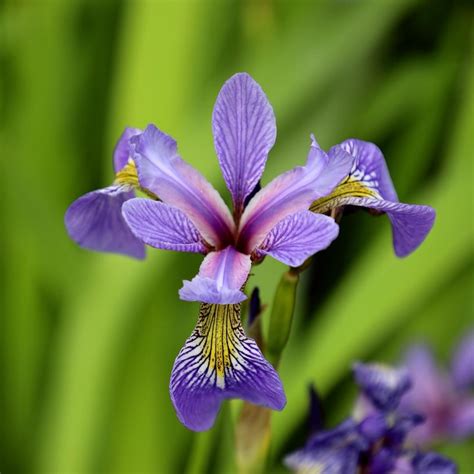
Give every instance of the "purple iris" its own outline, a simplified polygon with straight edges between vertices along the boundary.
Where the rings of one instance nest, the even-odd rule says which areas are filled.
[[[407,448],[406,437],[416,426],[423,422],[423,417],[413,412],[401,411],[397,408],[401,398],[410,390],[411,384],[406,370],[392,368],[376,364],[354,364],[354,376],[363,394],[364,400],[371,406],[370,410],[360,411],[331,430],[320,431],[311,436],[305,446],[285,458],[285,464],[297,473],[344,474],[363,472],[369,474],[434,474],[453,474],[457,472],[456,467],[452,461],[434,452],[425,453]]]
[[[347,177],[339,184],[332,194],[318,200],[311,207],[311,211],[322,212],[346,206],[356,206],[370,209],[373,214],[386,213],[392,223],[393,243],[395,252],[398,257],[406,256],[415,250],[423,241],[433,226],[436,212],[430,206],[415,205],[400,203],[394,187],[382,152],[375,144],[356,139],[348,139],[338,145],[353,157],[353,161],[351,170]]]
[[[232,197],[232,213],[219,194],[205,178],[178,155],[176,141],[151,124],[144,132],[131,138],[132,159],[136,165],[140,186],[159,197],[160,201],[138,198],[127,201],[122,208],[123,215],[132,232],[143,242],[156,248],[205,254],[205,258],[196,277],[184,283],[179,293],[182,300],[202,302],[198,324],[175,361],[170,382],[170,394],[179,418],[190,429],[199,431],[211,428],[223,399],[239,398],[274,409],[282,409],[287,401],[278,374],[264,358],[255,341],[245,336],[240,321],[240,304],[246,297],[241,289],[247,280],[252,264],[269,255],[291,266],[301,265],[309,256],[327,247],[338,235],[338,226],[331,217],[310,212],[309,207],[315,200],[330,193],[350,171],[352,157],[340,147],[334,147],[326,154],[313,139],[305,166],[298,167],[279,176],[262,189],[258,190],[268,154],[276,139],[275,119],[272,108],[260,86],[247,74],[236,74],[226,82],[219,94],[214,109],[212,122],[215,147],[224,178]]]
[[[145,258],[145,246],[130,230],[122,215],[122,204],[135,196],[133,188],[137,186],[138,182],[130,156],[130,146],[129,141],[132,136],[139,134],[141,130],[133,128],[126,128],[115,147],[113,160],[116,179],[113,185],[88,193],[74,201],[68,209],[65,216],[65,224],[70,237],[83,248],[105,252],[119,253],[140,259]]]
[[[156,248],[206,254],[197,276],[190,281],[185,281],[180,293],[182,300],[219,304],[236,304],[247,298],[241,290],[247,279],[252,263],[269,255],[291,266],[299,266],[311,255],[327,247],[338,234],[338,227],[332,218],[308,211],[312,202],[330,193],[349,172],[353,158],[340,146],[333,147],[327,155],[313,139],[306,164],[280,175],[253,196],[245,206],[246,200],[260,181],[269,152],[275,142],[276,128],[273,110],[260,86],[247,74],[235,74],[225,83],[218,96],[214,109],[212,122],[215,147],[224,178],[232,197],[233,209],[231,213],[218,193],[206,179],[178,155],[176,141],[150,124],[143,133],[132,138],[133,155],[141,186],[159,196],[161,202],[145,199],[133,199],[123,204],[123,215],[133,233],[145,243]]]
[[[426,422],[411,432],[409,438],[414,443],[420,445],[429,445],[447,439],[459,439],[474,435],[474,396],[470,392],[474,387],[474,330],[472,330],[461,342],[454,355],[450,374],[439,370],[429,349],[424,346],[413,347],[407,354],[405,364],[414,382],[413,389],[402,399],[402,407],[419,412],[426,417]]]

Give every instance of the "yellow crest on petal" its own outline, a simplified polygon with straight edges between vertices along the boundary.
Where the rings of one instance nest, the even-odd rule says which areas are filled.
[[[332,193],[313,202],[309,210],[316,213],[324,213],[338,207],[345,205],[348,199],[356,197],[364,198],[381,199],[381,197],[377,191],[371,188],[352,176],[348,176],[334,189]]]

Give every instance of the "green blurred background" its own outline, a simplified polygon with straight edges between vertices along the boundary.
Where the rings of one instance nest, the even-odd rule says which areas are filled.
[[[274,416],[274,437],[269,472],[283,472],[281,457],[305,439],[306,385],[313,380],[324,397],[330,423],[337,423],[350,409],[355,392],[349,377],[350,362],[356,359],[397,362],[408,344],[421,339],[432,344],[441,360],[447,360],[453,345],[473,320],[473,177],[474,87],[472,63],[472,9],[468,2],[404,0],[342,1],[185,1],[1,0],[0,5],[0,148],[2,160],[0,355],[0,471],[4,473],[233,473],[232,407],[225,406],[213,431],[197,435],[186,430],[176,419],[167,391],[172,362],[195,324],[198,306],[177,299],[181,280],[195,275],[200,258],[150,249],[144,264],[116,256],[95,254],[78,248],[67,236],[62,219],[67,206],[81,194],[110,183],[112,177],[111,154],[115,142],[125,125],[143,127],[150,121],[177,138],[182,156],[202,171],[224,193],[223,183],[213,149],[210,121],[213,103],[221,85],[233,73],[247,70],[262,86],[274,107],[279,133],[263,180],[304,161],[312,131],[324,148],[352,136],[376,142],[384,151],[401,200],[432,205],[438,212],[436,226],[423,246],[409,258],[399,261],[393,255],[388,218],[371,218],[362,212],[344,217],[340,239],[303,275],[295,326],[280,370],[289,401],[286,410]],[[267,260],[250,283],[260,287],[264,302],[269,303],[283,266]],[[460,462],[462,474],[474,471],[473,443],[441,445],[441,450]]]

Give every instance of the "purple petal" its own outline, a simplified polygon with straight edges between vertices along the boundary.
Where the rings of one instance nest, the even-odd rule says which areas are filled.
[[[426,206],[403,204],[399,202],[382,153],[375,144],[355,139],[349,139],[338,145],[353,157],[353,164],[350,173],[340,188],[340,192],[336,192],[327,200],[322,200],[314,204],[314,211],[323,212],[330,208],[350,205],[370,208],[387,213],[391,221],[392,226],[394,250],[397,256],[402,257],[406,256],[415,250],[424,240],[434,224],[435,212],[432,208]]]
[[[305,447],[287,456],[284,461],[286,466],[298,472],[316,472],[332,474],[352,473],[357,471],[358,460],[360,451],[365,448],[365,444],[358,436],[356,423],[350,418],[333,429],[318,433],[311,437]]]
[[[371,455],[370,463],[367,472],[370,472],[370,474],[387,474],[391,473],[394,474],[396,473],[401,474],[397,471],[393,471],[396,464],[397,453],[392,450],[386,448],[382,448]]]
[[[452,374],[453,380],[457,388],[461,390],[466,390],[474,387],[474,330],[471,329],[460,343],[454,355],[452,363]]]
[[[130,138],[143,132],[142,130],[135,128],[127,127],[122,134],[117,143],[115,147],[113,156],[114,166],[115,173],[119,172],[127,163],[131,155],[130,142]]]
[[[187,252],[204,253],[206,249],[202,242],[201,236],[195,227],[183,212],[164,203],[142,198],[135,198],[125,203],[122,208],[122,212],[126,222],[135,236],[145,243],[155,248]]]
[[[407,369],[398,369],[378,364],[369,364],[355,363],[353,367],[353,371],[356,382],[370,401],[380,410],[385,411],[390,411],[398,406],[400,399],[411,386],[410,378]]]
[[[258,251],[261,254],[270,255],[274,258],[288,265],[295,267],[300,265],[310,256],[328,247],[333,240],[337,237],[339,231],[339,227],[332,218],[319,214],[315,214],[309,211],[303,211],[298,213],[291,215],[279,222],[268,234]]]
[[[330,159],[328,155],[320,149],[313,139],[306,166],[297,167],[277,177],[255,195],[246,208],[242,216],[240,227],[239,242],[249,253],[262,243],[269,231],[279,222],[288,216],[300,211],[307,210],[313,201],[330,193],[333,189],[349,172],[353,159],[341,148],[335,148]]]
[[[297,451],[285,457],[284,462],[285,466],[297,473],[320,474],[337,474],[354,473],[358,472],[358,463],[359,451],[352,446],[335,449],[319,449],[314,451],[303,449]]]
[[[377,191],[383,199],[390,201],[398,202],[397,194],[394,187],[383,155],[381,151],[375,144],[357,139],[349,139],[339,144],[343,149],[355,158],[353,168],[351,172],[352,177],[369,188]]]
[[[148,189],[158,196],[164,202],[183,211],[194,224],[206,241],[218,248],[222,248],[231,240],[234,226],[232,217],[227,207],[219,194],[212,186],[198,171],[181,159],[177,153],[176,142],[170,137],[159,130],[154,125],[149,125],[144,133],[132,138],[131,142],[134,147],[134,157],[137,167],[140,183],[144,188]]]
[[[377,412],[368,416],[359,423],[358,430],[359,432],[367,441],[370,444],[375,442],[383,437],[388,427],[386,422],[385,415],[379,412]]]
[[[88,193],[79,198],[70,205],[65,216],[65,223],[69,236],[83,248],[99,251],[123,254],[142,260],[145,256],[145,248],[142,242],[134,236],[126,224],[121,211],[123,203],[134,197],[133,191],[124,191],[120,186],[113,186]]]
[[[447,434],[449,438],[453,438],[462,439],[474,435],[474,397],[468,398],[467,396],[459,399],[453,409],[452,417],[449,421],[449,429]]]
[[[226,184],[232,195],[235,209],[241,212],[246,197],[255,187],[263,173],[268,153],[275,143],[276,135],[276,128],[275,119],[272,108],[260,86],[247,73],[239,73],[231,77],[224,85],[218,95],[214,109],[212,121],[215,147]]]
[[[431,352],[428,347],[421,345],[413,347],[408,351],[404,361],[404,365],[408,371],[412,382],[412,387],[402,399],[402,406],[422,413],[428,416],[430,411],[443,404],[443,400],[446,394],[445,388],[448,382],[438,370]]]
[[[286,400],[281,382],[275,370],[264,358],[255,341],[245,336],[240,321],[240,305],[214,305],[202,304],[200,312],[200,316],[197,326],[176,359],[173,367],[170,384],[170,394],[179,419],[185,426],[195,431],[203,431],[212,427],[222,401],[226,399],[238,398],[279,411],[286,405]]]
[[[225,249],[217,252],[212,252],[207,255],[200,267],[199,274],[190,281],[185,281],[179,293],[182,300],[195,301],[218,304],[236,304],[246,299],[246,295],[240,289],[246,281],[251,267],[251,263],[250,256],[241,253],[230,246]]]
[[[393,243],[395,252],[398,257],[404,257],[408,255],[418,248],[425,239],[433,226],[435,218],[435,210],[429,206],[405,204],[396,202],[392,202],[370,198],[349,197],[344,199],[343,204],[375,209],[387,213],[392,225]]]
[[[456,474],[458,471],[456,465],[449,459],[434,452],[429,452],[427,453],[418,453],[414,458],[412,463],[415,470],[415,474]]]

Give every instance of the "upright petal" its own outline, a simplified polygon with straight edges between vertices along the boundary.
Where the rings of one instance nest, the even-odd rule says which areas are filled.
[[[152,125],[149,125],[143,134],[135,136],[131,140],[134,151],[134,159],[136,163],[141,186],[153,192],[164,202],[179,209],[185,213],[197,228],[206,241],[218,248],[224,248],[232,238],[234,224],[230,212],[219,194],[205,178],[195,169],[184,161],[177,153],[177,146],[175,141]]]
[[[212,427],[222,401],[226,399],[237,398],[280,411],[286,405],[286,400],[281,382],[275,370],[264,358],[255,341],[245,336],[240,321],[240,305],[216,305],[202,304],[198,324],[178,355],[173,367],[170,384],[170,394],[179,419],[185,426],[195,431],[203,431]]]
[[[272,108],[260,86],[247,73],[239,73],[231,77],[223,86],[217,98],[213,113],[212,121],[215,147],[226,184],[233,197],[234,207],[238,214],[242,211],[245,199],[254,188],[263,173],[268,153],[275,143],[276,133],[275,119]]]
[[[291,215],[281,221],[270,231],[257,252],[260,254],[270,255],[274,258],[290,266],[296,267],[300,265],[309,257],[317,252],[327,248],[330,244],[337,236],[339,231],[339,227],[331,217],[319,214],[315,214],[309,211],[301,211],[301,212]]]
[[[131,156],[130,138],[143,132],[142,130],[135,128],[127,127],[122,134],[119,139],[115,147],[113,156],[114,166],[115,173],[117,173],[126,166],[128,161]]]
[[[199,274],[190,281],[185,281],[179,293],[182,300],[218,304],[236,304],[246,299],[246,295],[240,290],[247,279],[251,266],[250,256],[237,251],[230,246],[225,249],[217,252],[212,252],[207,255],[200,267]]]
[[[239,247],[244,248],[246,252],[250,252],[260,245],[272,228],[279,222],[291,214],[308,209],[311,203],[318,198],[329,194],[333,189],[348,173],[352,165],[352,157],[340,148],[335,148],[332,153],[331,159],[317,144],[313,139],[306,166],[297,167],[277,177],[254,196],[243,213],[240,225],[239,242]]]
[[[72,239],[82,247],[97,251],[124,254],[142,260],[145,256],[145,248],[142,242],[134,236],[126,224],[121,211],[123,203],[134,197],[134,193],[118,186],[113,186],[88,193],[74,201],[68,209],[65,216],[65,223],[68,233]]]
[[[160,202],[139,198],[135,198],[125,203],[122,208],[122,212],[126,222],[135,236],[145,243],[153,247],[163,249],[187,252],[204,253],[206,248],[198,231],[192,223],[183,212],[177,209]]]
[[[354,376],[357,383],[362,390],[364,394],[379,410],[386,411],[391,411],[397,407],[401,398],[411,386],[411,382],[408,371],[404,368],[398,369],[379,364],[368,364],[356,363],[353,367]]]
[[[474,328],[471,328],[461,341],[453,357],[452,366],[451,370],[454,383],[459,390],[467,390],[474,387]]]
[[[348,139],[340,144],[342,148],[355,158],[353,169],[351,171],[351,176],[354,181],[358,181],[365,184],[367,188],[375,189],[380,195],[384,199],[397,202],[398,198],[383,155],[381,151],[375,144],[357,139]]]

